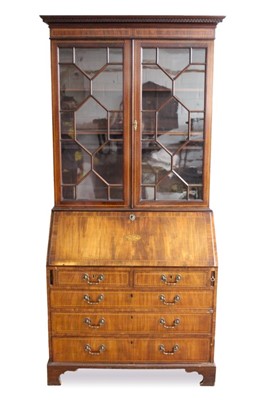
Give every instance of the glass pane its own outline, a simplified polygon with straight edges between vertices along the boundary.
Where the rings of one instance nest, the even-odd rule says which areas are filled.
[[[142,110],[158,110],[172,95],[172,82],[169,78],[159,67],[155,66],[148,66],[144,65],[143,68],[142,94]]]
[[[203,193],[202,188],[203,190],[202,186],[190,186],[189,189],[189,200],[201,200],[203,197]]]
[[[60,117],[61,123],[61,138],[64,139],[74,139],[75,135],[74,120],[74,113],[72,112],[61,112],[61,119]]]
[[[123,113],[118,111],[113,111],[115,112],[109,112],[109,123],[110,129],[111,139],[115,139],[120,137],[123,133]]]
[[[109,63],[122,63],[123,61],[123,49],[121,48],[109,48]]]
[[[172,77],[174,77],[179,73],[187,66],[189,65],[189,61],[190,51],[189,49],[182,49],[164,48],[160,48],[159,51],[159,65]]]
[[[90,81],[73,65],[60,65],[60,102],[62,110],[73,110],[77,109],[80,104],[90,95]]]
[[[107,63],[107,49],[105,48],[76,48],[75,53],[75,64],[87,75],[91,78]]]
[[[203,140],[204,126],[204,113],[190,113],[190,135],[191,139],[196,140],[196,139],[201,140]]]
[[[59,62],[62,63],[72,63],[73,61],[73,49],[71,48],[60,48],[59,51]]]
[[[110,141],[107,143],[94,154],[93,158],[93,162],[94,170],[107,182],[113,184],[122,184],[123,180],[123,142],[114,142]]]
[[[151,143],[146,142],[146,146],[142,149],[142,172],[143,176],[142,179],[143,183],[152,183],[159,180],[163,176],[169,171],[171,170],[171,155],[169,154],[155,142],[149,142]]]
[[[143,48],[142,51],[142,62],[145,63],[149,63],[156,64],[156,49],[154,48]]]
[[[183,145],[188,139],[188,111],[179,103],[176,100],[172,99],[158,112],[158,134],[157,138],[158,142],[165,146],[171,153],[175,153],[181,145]]]
[[[111,110],[118,110],[122,109],[123,87],[123,81],[122,66],[118,65],[109,65],[93,80],[92,85],[93,91],[93,95],[106,109]]]
[[[90,155],[85,152],[76,142],[72,141],[62,142],[61,149],[62,154],[61,158],[62,168],[62,184],[75,184],[83,178],[91,169],[91,159]]]
[[[206,61],[206,49],[198,48],[193,48],[192,51],[192,63],[205,63]]]
[[[190,110],[193,111],[199,110],[204,111],[204,93],[205,77],[204,66],[198,66],[194,65],[196,66],[191,66],[182,73],[175,81],[175,95],[182,103],[186,107]]]
[[[155,138],[156,126],[156,113],[154,112],[142,112],[142,138],[145,139],[151,139]]]
[[[98,177],[94,173],[90,173],[86,178],[79,183],[76,188],[76,200],[108,200],[108,189],[105,183]]]
[[[111,200],[123,200],[123,188],[121,187],[111,187],[110,190],[110,196]]]
[[[162,200],[166,201],[173,200],[177,201],[178,200],[186,200],[187,198],[187,191],[188,189],[184,182],[175,175],[176,174],[171,173],[165,178],[157,185],[157,192],[156,196],[157,200]]]
[[[196,143],[191,142],[176,155],[176,159],[174,161],[174,170],[179,174],[186,183],[191,184],[202,184],[203,156],[203,150],[202,145],[196,142]]]
[[[149,186],[143,186],[142,189],[142,200],[147,200],[154,201],[155,199],[155,187]]]
[[[91,97],[76,113],[76,137],[79,142],[89,151],[93,153],[108,140],[108,128],[107,111],[102,107]]]

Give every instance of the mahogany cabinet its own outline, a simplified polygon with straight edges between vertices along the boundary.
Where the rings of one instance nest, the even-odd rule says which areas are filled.
[[[225,17],[217,16],[41,16],[50,28],[53,120],[54,170],[55,205],[52,212],[47,260],[47,273],[49,332],[48,384],[60,384],[60,375],[66,371],[81,368],[180,368],[189,372],[196,371],[204,376],[201,385],[213,385],[215,380],[214,348],[217,280],[217,259],[213,215],[209,207],[213,56],[213,48],[216,25]]]

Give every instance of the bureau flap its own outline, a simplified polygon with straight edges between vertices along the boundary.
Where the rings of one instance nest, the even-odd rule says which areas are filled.
[[[125,266],[188,266],[192,267],[217,266],[217,259],[212,212],[136,212],[132,213],[124,212],[98,212],[54,211],[51,222],[49,247],[48,252],[48,265],[82,266],[86,265]]]

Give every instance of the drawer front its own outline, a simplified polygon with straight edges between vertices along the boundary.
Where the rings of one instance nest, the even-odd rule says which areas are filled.
[[[211,334],[212,315],[208,313],[189,314],[177,313],[168,314],[163,312],[159,313],[118,313],[110,313],[106,312],[98,313],[53,313],[51,318],[53,334],[84,335],[100,335],[104,333],[115,333],[128,332],[136,334],[146,333],[148,332],[173,334],[178,333],[192,333]]]
[[[158,338],[152,339],[148,338],[112,339],[101,337],[103,338],[57,338],[53,337],[53,361],[58,362],[78,362],[99,363],[118,362],[122,363],[135,362],[158,362],[162,363],[189,362],[208,362],[210,359],[210,339],[206,338]]]
[[[137,287],[146,287],[167,288],[191,287],[200,288],[210,288],[210,283],[211,273],[209,269],[208,270],[198,271],[190,271],[190,272],[182,270],[162,270],[154,272],[145,271],[143,272],[135,272],[134,277],[134,285]]]
[[[97,308],[107,308],[111,307],[122,308],[157,308],[169,309],[171,310],[181,308],[213,308],[213,290],[181,290],[162,292],[155,292],[127,291],[123,292],[109,291],[92,291],[94,292],[85,291],[51,290],[50,295],[51,307],[65,308],[66,307],[74,307],[90,309]]]
[[[59,270],[57,274],[57,283],[60,285],[73,286],[77,286],[89,288],[115,287],[127,287],[129,284],[129,271],[120,271],[116,272],[108,271],[100,269],[95,270],[95,269],[84,268],[77,271],[73,271]]]

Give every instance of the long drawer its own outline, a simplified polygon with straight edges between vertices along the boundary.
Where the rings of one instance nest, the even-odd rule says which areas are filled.
[[[158,333],[194,333],[207,334],[211,332],[212,318],[212,314],[206,313],[189,314],[179,313],[168,314],[163,311],[159,313],[112,313],[108,312],[96,313],[63,313],[53,312],[51,318],[52,330],[53,334],[66,334],[75,336],[80,335],[97,335],[105,333],[113,333],[117,334],[129,332],[136,334],[151,332]]]
[[[139,291],[97,291],[91,292],[87,291],[55,290],[51,290],[50,295],[50,303],[52,308],[67,308],[74,307],[90,309],[97,308],[126,308],[162,308],[166,309],[191,308],[213,308],[213,290],[181,290],[163,292]]]
[[[83,338],[59,338],[53,337],[52,341],[53,349],[53,361],[58,362],[77,362],[100,363],[117,362],[121,363],[140,362],[158,362],[162,363],[187,362],[208,362],[210,358],[211,339],[207,338],[158,338],[154,339],[146,338],[114,339],[106,338],[93,338],[89,337]]]

